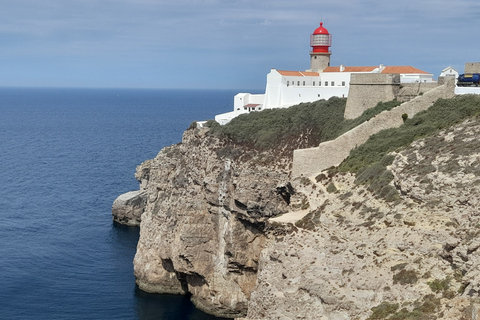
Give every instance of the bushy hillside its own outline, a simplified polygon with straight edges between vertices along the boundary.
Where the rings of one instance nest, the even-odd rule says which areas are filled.
[[[236,143],[248,144],[256,148],[265,149],[277,148],[289,141],[303,141],[296,148],[303,148],[316,146],[321,142],[333,139],[384,110],[388,110],[398,105],[398,102],[379,103],[376,107],[366,111],[361,117],[353,120],[345,120],[343,116],[347,99],[333,97],[328,100],[321,100],[311,103],[304,103],[284,109],[270,109],[241,115],[235,118],[227,125],[221,126],[214,121],[208,122],[212,133]]]
[[[371,191],[389,200],[394,200],[397,198],[394,188],[388,185],[393,178],[390,172],[386,170],[386,166],[390,165],[393,160],[393,156],[387,154],[409,145],[415,140],[429,136],[439,131],[450,127],[463,121],[468,118],[480,115],[480,96],[476,95],[462,95],[449,99],[440,99],[431,106],[428,110],[418,113],[411,119],[407,119],[403,125],[398,128],[387,129],[371,136],[367,142],[355,149],[351,151],[350,156],[339,166],[338,170],[345,172],[347,171],[357,173],[357,183],[369,184]]]
[[[347,131],[372,118],[384,110],[390,110],[401,103],[394,101],[380,103],[374,108],[367,110],[358,118],[347,121],[343,117],[346,103],[346,99],[334,98],[327,100],[321,100],[311,103],[305,103],[285,109],[273,109],[241,115],[234,119],[226,125],[221,126],[214,121],[208,122],[212,133],[231,143],[252,147],[259,150],[278,149],[289,152],[295,149],[313,147],[322,142],[334,139]],[[448,99],[440,99],[431,107],[427,110],[419,113],[411,119],[405,119],[405,123],[401,127],[384,130],[374,135],[364,144],[351,151],[350,155],[339,167],[331,170],[336,171],[357,173],[357,183],[369,185],[370,190],[378,196],[392,201],[398,198],[398,193],[389,183],[393,179],[392,175],[386,168],[394,160],[388,153],[411,144],[414,140],[431,135],[442,129],[455,125],[470,117],[477,116],[480,112],[480,97],[476,95],[463,95]]]

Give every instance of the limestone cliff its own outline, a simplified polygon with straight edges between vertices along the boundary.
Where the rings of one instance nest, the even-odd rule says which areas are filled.
[[[135,274],[139,288],[149,292],[192,294],[192,301],[200,308],[215,315],[255,320],[280,319],[406,319],[471,319],[471,310],[480,292],[480,168],[480,119],[472,119],[394,153],[395,160],[389,168],[394,176],[393,184],[400,194],[400,201],[387,202],[372,195],[367,187],[355,183],[355,176],[349,173],[337,174],[326,172],[314,178],[300,178],[290,181],[291,156],[258,151],[223,141],[208,133],[208,129],[186,130],[181,144],[165,148],[153,159],[138,166],[136,176],[146,197],[146,207],[141,217],[140,238],[134,262]]]
[[[143,291],[165,293],[190,293],[196,306],[212,314],[227,317],[235,317],[245,315],[252,290],[255,286],[260,254],[266,239],[264,232],[266,219],[287,212],[288,198],[291,191],[285,183],[289,175],[280,159],[273,159],[273,155],[226,144],[208,133],[208,129],[193,129],[185,131],[181,144],[165,148],[152,160],[147,161],[137,168],[137,177],[148,195],[145,210],[141,218],[140,235],[134,266],[137,283]]]
[[[472,307],[480,293],[480,201],[480,146],[478,140],[480,133],[480,120],[470,120],[430,138],[418,141],[406,149],[395,154],[395,160],[390,168],[394,175],[394,184],[402,195],[401,199],[393,204],[373,197],[365,187],[355,184],[352,174],[320,175],[317,180],[300,179],[295,185],[298,191],[307,195],[312,211],[295,225],[284,226],[283,233],[270,234],[260,258],[257,286],[251,296],[247,319],[386,319],[390,316],[394,319],[471,319]]]

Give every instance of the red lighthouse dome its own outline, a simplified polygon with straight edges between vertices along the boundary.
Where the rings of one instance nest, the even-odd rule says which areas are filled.
[[[310,44],[313,49],[313,52],[321,52],[328,53],[330,52],[329,48],[330,48],[332,42],[332,38],[327,29],[323,27],[323,22],[321,22],[320,25],[314,32],[311,36],[310,40]]]

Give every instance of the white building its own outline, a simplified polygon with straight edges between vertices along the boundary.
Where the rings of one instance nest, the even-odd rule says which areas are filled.
[[[373,73],[400,74],[400,83],[428,83],[435,82],[432,74],[410,66],[387,66],[383,65],[367,67],[330,66],[330,56],[331,36],[321,23],[311,36],[310,69],[306,71],[288,71],[272,69],[267,76],[265,94],[259,94],[239,93],[234,97],[234,111],[214,116],[215,120],[222,125],[227,123],[240,114],[268,109],[289,107],[304,102],[311,102],[322,99],[328,99],[334,96],[339,97],[347,97],[349,92],[351,73]]]
[[[450,66],[441,71],[440,77],[452,76],[456,78],[458,78],[459,74],[459,72],[454,68]]]

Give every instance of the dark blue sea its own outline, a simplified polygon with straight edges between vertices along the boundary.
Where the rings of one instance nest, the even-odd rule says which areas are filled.
[[[155,157],[161,148],[181,141],[182,132],[195,120],[212,119],[215,114],[231,111],[235,91],[201,90],[55,89],[0,88],[0,319],[121,319],[198,320],[217,319],[194,308],[187,297],[180,296],[147,294],[136,288],[132,263],[139,235],[138,228],[122,226],[112,223],[111,206],[117,195],[139,188],[134,176],[136,166],[148,159]]]

